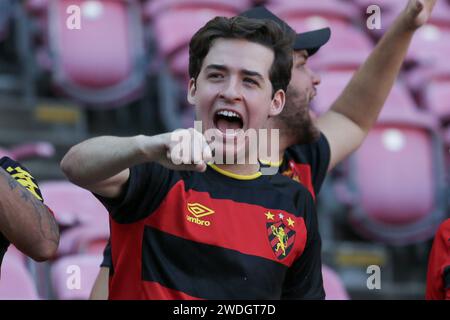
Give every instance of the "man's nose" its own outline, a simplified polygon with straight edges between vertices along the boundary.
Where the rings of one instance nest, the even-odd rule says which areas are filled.
[[[311,72],[312,79],[314,86],[320,85],[319,84],[321,83],[321,79],[320,75],[312,71]]]
[[[241,90],[238,79],[235,79],[231,78],[230,80],[225,83],[224,87],[220,95],[223,99],[230,101],[239,101],[241,98]]]

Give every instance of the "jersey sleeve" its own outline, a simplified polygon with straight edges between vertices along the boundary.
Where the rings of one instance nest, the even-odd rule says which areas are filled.
[[[36,198],[42,202],[44,202],[40,189],[37,182],[26,167],[11,159],[7,157],[0,158],[0,166],[8,173],[21,185],[26,189]]]
[[[442,300],[446,299],[450,300],[450,219],[447,219],[439,228],[436,234],[429,257],[428,269],[427,273],[426,296],[426,300]]]
[[[16,181],[28,191],[36,198],[40,201],[44,203],[44,200],[37,182],[26,167],[8,157],[2,157],[0,160],[0,167],[8,173]],[[1,265],[3,257],[10,243],[8,239],[4,235],[0,233],[0,265]],[[53,212],[48,208],[48,209],[53,215]]]
[[[316,142],[308,144],[296,145],[290,147],[285,155],[287,156],[287,163],[292,157],[294,161],[309,166],[311,171],[311,182],[315,195],[318,195],[327,173],[330,160],[330,147],[327,139],[323,133],[321,133],[319,138]]]
[[[133,223],[149,216],[161,202],[170,189],[170,186],[174,172],[156,163],[145,163],[130,168],[130,173],[129,178],[119,196],[115,198],[109,198],[103,197],[94,193],[94,194],[105,206],[113,220],[119,223]]]
[[[321,250],[321,240],[318,229],[317,216],[315,212],[315,206],[313,200],[308,193],[306,203],[301,207],[305,212],[304,216],[307,229],[307,239],[304,251],[294,262],[288,270],[283,286],[282,299],[308,299],[323,300],[325,297],[322,275]]]

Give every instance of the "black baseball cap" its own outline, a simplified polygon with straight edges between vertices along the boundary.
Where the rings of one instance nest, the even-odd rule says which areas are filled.
[[[293,46],[293,50],[306,50],[310,56],[316,53],[330,38],[331,32],[330,28],[324,28],[307,32],[301,33],[296,33],[289,25],[267,9],[267,8],[260,6],[247,10],[239,15],[249,18],[256,19],[267,19],[271,20],[275,22],[286,32],[292,32],[296,34],[295,39]]]

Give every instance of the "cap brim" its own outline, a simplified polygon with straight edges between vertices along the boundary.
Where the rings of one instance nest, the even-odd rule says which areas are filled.
[[[330,28],[325,28],[312,31],[301,33],[296,34],[293,48],[296,50],[306,50],[310,56],[316,53],[320,48],[322,46],[329,41],[331,34]]]

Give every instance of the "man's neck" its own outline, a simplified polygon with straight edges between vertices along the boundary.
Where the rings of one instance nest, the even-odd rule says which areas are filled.
[[[217,167],[222,170],[238,175],[248,176],[251,175],[258,173],[260,168],[259,164],[216,164],[216,168]]]

